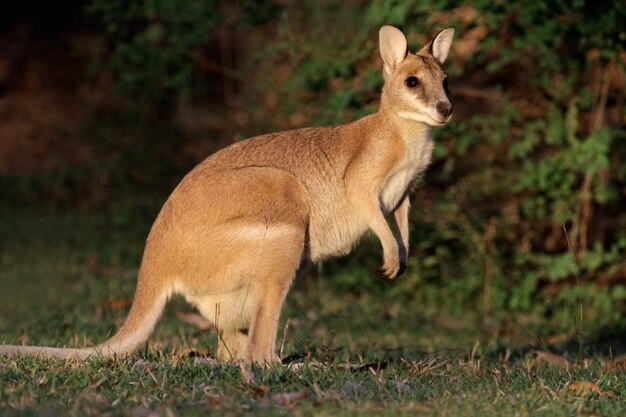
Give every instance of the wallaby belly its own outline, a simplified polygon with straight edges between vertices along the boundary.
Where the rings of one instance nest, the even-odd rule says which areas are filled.
[[[308,256],[313,261],[319,261],[329,257],[345,255],[351,250],[368,228],[366,221],[356,211],[344,195],[331,197],[316,201],[323,204],[314,204],[311,208],[309,227]]]

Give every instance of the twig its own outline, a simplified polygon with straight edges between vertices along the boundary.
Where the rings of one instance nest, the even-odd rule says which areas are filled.
[[[281,339],[280,355],[279,355],[282,359],[283,355],[284,347],[287,334],[288,330],[289,322],[289,318],[287,318],[284,328],[282,340]]]
[[[483,316],[486,317],[491,309],[492,290],[494,271],[494,264],[493,253],[495,249],[494,244],[494,240],[497,229],[497,221],[495,217],[492,217],[489,222],[484,233],[485,256],[484,263],[484,274],[483,297]]]
[[[592,172],[586,171],[579,194],[580,197],[571,231],[573,239],[572,248],[577,258],[585,253],[588,243],[588,231],[593,215],[593,208],[591,202]],[[603,70],[600,91],[594,113],[592,125],[592,133],[602,127],[610,85],[610,79],[608,65]],[[599,177],[605,177],[604,173],[598,172]]]
[[[575,274],[578,292],[580,314],[579,319],[579,324],[577,327],[575,324],[575,331],[579,348],[579,355],[578,353],[579,360],[582,356],[583,346],[583,305],[580,284],[580,280],[578,268]],[[568,248],[574,257],[574,261],[576,264],[576,255],[573,251],[565,224],[562,224]]]

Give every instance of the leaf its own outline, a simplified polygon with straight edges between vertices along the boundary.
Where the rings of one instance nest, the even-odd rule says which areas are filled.
[[[567,386],[567,391],[573,391],[576,395],[581,396],[588,396],[595,393],[602,395],[603,393],[599,386],[594,383],[586,381],[577,381],[573,382]]]
[[[130,411],[130,415],[134,417],[158,417],[159,413],[156,411],[146,407],[137,407],[131,410]]]
[[[352,379],[347,379],[344,384],[344,389],[351,391],[354,393],[360,392],[367,391],[367,390],[366,386],[357,382]]]
[[[538,351],[536,350],[532,352],[537,355],[537,360],[545,362],[551,365],[553,365],[567,369],[569,366],[569,361],[565,358],[561,356],[545,351]]]
[[[283,406],[288,406],[293,405],[293,403],[307,398],[307,393],[304,391],[297,391],[299,392],[294,392],[276,393],[272,394],[270,398],[276,404]]]
[[[205,395],[206,401],[209,404],[214,407],[218,407],[223,405],[225,401],[224,396],[220,394],[219,394],[210,393]]]
[[[252,391],[253,396],[258,399],[261,398],[265,397],[267,395],[271,392],[271,388],[268,385],[262,384],[261,385],[254,387]]]
[[[414,413],[423,414],[427,413],[431,413],[432,411],[427,405],[414,401],[407,401],[404,406],[406,410],[410,410]]]
[[[545,344],[552,347],[560,344],[572,336],[565,334],[553,334],[555,335],[548,336],[545,341]]]
[[[604,371],[608,371],[625,370],[626,368],[626,356],[622,356],[606,364],[601,370]]]
[[[191,312],[177,312],[176,315],[179,319],[198,328],[203,331],[209,330],[213,327],[212,323],[199,314]]]
[[[407,392],[411,391],[411,386],[406,383],[402,381],[398,380],[394,380],[393,383],[393,384],[399,392]]]
[[[193,365],[196,366],[218,366],[220,362],[213,358],[207,357],[196,356],[193,360]]]
[[[288,368],[296,371],[300,371],[303,369],[310,368],[327,369],[328,365],[324,363],[314,360],[310,360],[308,359],[304,362],[287,362]],[[285,360],[283,358],[283,364],[285,364]]]
[[[102,303],[102,305],[105,309],[114,310],[118,310],[124,308],[125,308],[131,305],[133,301],[133,299],[129,298],[118,298],[120,299],[109,300]]]
[[[142,368],[146,367],[146,362],[142,359],[137,359],[132,365],[132,367]]]

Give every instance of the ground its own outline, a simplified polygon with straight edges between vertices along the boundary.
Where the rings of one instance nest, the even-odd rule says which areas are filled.
[[[347,275],[359,273],[362,281],[376,280],[374,274],[352,269],[349,263],[306,268],[288,297],[277,344],[284,365],[263,370],[255,366],[216,364],[214,358],[216,336],[182,299],[173,299],[148,344],[130,357],[116,360],[60,361],[18,357],[0,360],[0,415],[89,415],[162,416],[211,414],[230,415],[247,414],[346,415],[358,412],[380,415],[521,416],[620,416],[626,414],[626,361],[613,357],[622,353],[617,344],[589,342],[575,333],[542,331],[553,325],[535,316],[513,317],[505,312],[494,312],[488,317],[468,309],[451,312],[399,293],[393,284],[360,291],[337,284]],[[0,311],[0,343],[17,343],[82,346],[104,340],[123,321],[133,294],[136,271],[149,220],[77,210],[66,212],[44,208],[4,207],[0,216],[2,293]]]

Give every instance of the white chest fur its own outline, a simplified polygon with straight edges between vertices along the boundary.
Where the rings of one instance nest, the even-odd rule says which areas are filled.
[[[404,154],[400,159],[393,167],[387,177],[384,185],[381,190],[379,198],[382,208],[387,212],[392,211],[400,202],[402,198],[407,192],[419,175],[426,169],[430,162],[432,153],[433,145],[432,140],[429,133],[424,132],[414,137],[404,138],[405,149]]]

